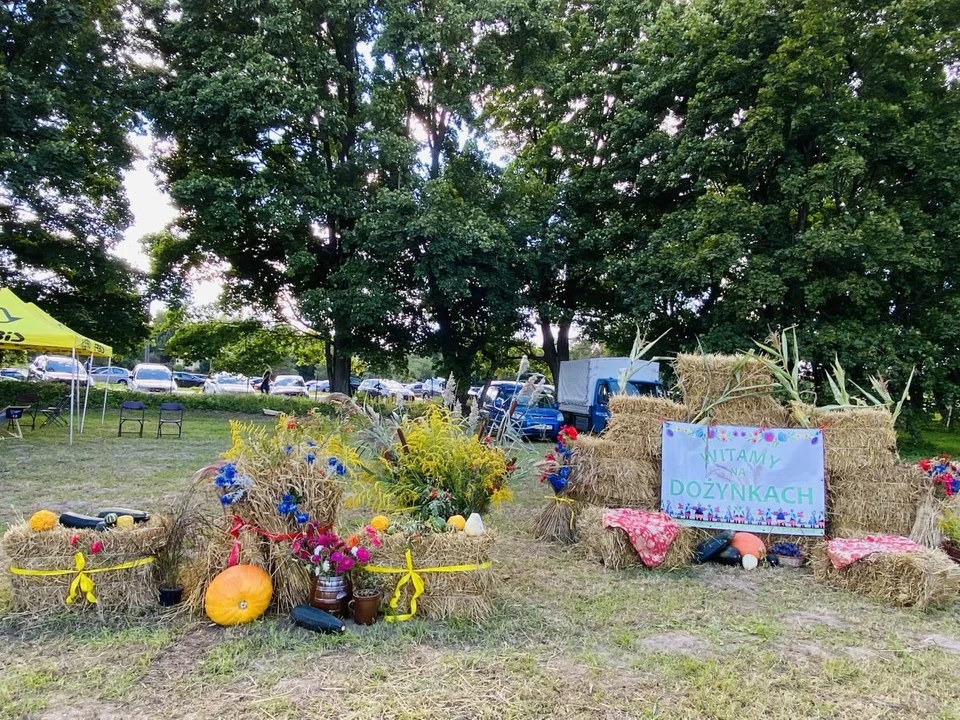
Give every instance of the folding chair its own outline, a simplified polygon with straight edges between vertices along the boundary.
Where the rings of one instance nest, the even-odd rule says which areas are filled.
[[[21,419],[21,427],[26,425],[27,418],[30,420],[30,430],[36,430],[36,421],[37,415],[40,410],[39,404],[40,400],[39,396],[34,394],[27,394],[16,397],[15,401],[15,405],[20,406],[27,406]]]
[[[146,405],[140,401],[124,401],[121,406],[120,418],[117,437],[125,434],[130,435],[135,434],[142,439],[145,420],[145,415]],[[134,423],[138,425],[138,431],[124,433],[123,428],[125,423]]]
[[[172,425],[176,426],[178,432],[177,437],[181,437],[182,433],[182,427],[184,406],[180,403],[161,403],[160,408],[160,414],[157,431],[157,439],[163,436],[162,430],[164,425]]]
[[[67,426],[67,422],[63,417],[64,412],[69,413],[71,399],[71,395],[66,395],[57,405],[40,409],[40,413],[46,418],[39,428],[42,429],[51,423],[58,425]]]

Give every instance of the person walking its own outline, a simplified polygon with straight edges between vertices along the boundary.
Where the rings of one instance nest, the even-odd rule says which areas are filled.
[[[263,394],[269,394],[271,379],[272,381],[272,373],[271,368],[267,367],[264,372],[262,377],[262,381],[260,385],[260,392]]]

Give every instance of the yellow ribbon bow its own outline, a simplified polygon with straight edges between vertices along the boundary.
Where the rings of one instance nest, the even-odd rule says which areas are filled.
[[[75,569],[53,570],[38,570],[10,567],[10,572],[16,575],[41,577],[67,575],[77,573],[70,585],[70,591],[66,599],[67,605],[73,605],[78,595],[81,591],[89,603],[97,603],[97,599],[94,593],[94,582],[90,574],[131,568],[154,562],[155,557],[148,557],[122,563],[108,567],[86,570],[86,559],[81,551],[74,555]]]
[[[552,499],[558,503],[566,503],[570,505],[570,516],[569,527],[572,532],[574,529],[574,524],[575,520],[574,515],[575,501],[570,498],[554,495],[546,495],[546,499]]]
[[[404,573],[397,583],[394,594],[389,604],[391,609],[396,610],[402,594],[403,588],[408,582],[412,583],[414,591],[410,601],[410,613],[389,615],[384,619],[388,622],[410,620],[416,613],[417,608],[416,599],[425,591],[424,583],[420,573],[437,572],[467,572],[491,567],[492,563],[488,561],[478,564],[467,564],[429,568],[414,569],[411,552],[408,548],[405,554],[406,568],[397,568],[367,565],[363,567],[367,571],[377,573]]]

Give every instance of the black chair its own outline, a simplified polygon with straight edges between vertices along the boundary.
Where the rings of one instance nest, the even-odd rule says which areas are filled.
[[[20,406],[27,406],[21,419],[21,427],[25,426],[28,417],[30,421],[30,430],[36,430],[36,421],[37,415],[40,411],[40,399],[38,395],[32,394],[27,394],[16,397],[15,401],[15,405]]]
[[[135,434],[142,439],[145,420],[145,415],[146,405],[140,401],[124,401],[121,405],[120,419],[118,427],[118,437],[125,434],[130,435]],[[137,431],[124,433],[123,429],[125,423],[134,423],[139,426]]]
[[[45,417],[44,421],[39,428],[42,429],[51,423],[57,425],[67,426],[67,422],[62,415],[65,413],[69,414],[71,399],[71,395],[66,395],[57,405],[45,408],[40,408],[39,412]]]
[[[0,420],[6,420],[6,426],[3,432],[10,437],[19,439],[23,439],[22,430],[20,424],[20,420],[24,418],[28,407],[23,405],[17,406],[8,406],[0,410]],[[4,436],[0,434],[0,439]]]
[[[160,414],[157,431],[157,438],[161,438],[163,434],[162,430],[165,425],[174,425],[177,429],[177,438],[181,437],[182,433],[183,414],[184,408],[183,404],[179,403],[161,403],[160,408]]]

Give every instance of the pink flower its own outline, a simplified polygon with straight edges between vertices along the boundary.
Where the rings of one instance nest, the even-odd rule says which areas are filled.
[[[91,545],[90,550],[90,554],[97,554],[103,550],[103,542],[99,540]]]
[[[341,562],[337,564],[338,570],[340,572],[347,572],[351,570],[354,566],[355,562],[353,558],[348,556],[344,558]]]
[[[370,559],[370,554],[368,550],[363,547],[358,547],[356,555],[357,560],[361,563],[367,563]]]
[[[343,562],[346,558],[342,553],[338,551],[334,551],[330,556],[331,561],[336,564]]]
[[[80,540],[80,536],[77,534],[75,534],[70,537],[69,544],[72,546],[76,546]]]
[[[379,538],[375,536],[371,538],[371,541],[374,547],[378,548],[382,547],[382,543],[379,539]]]

